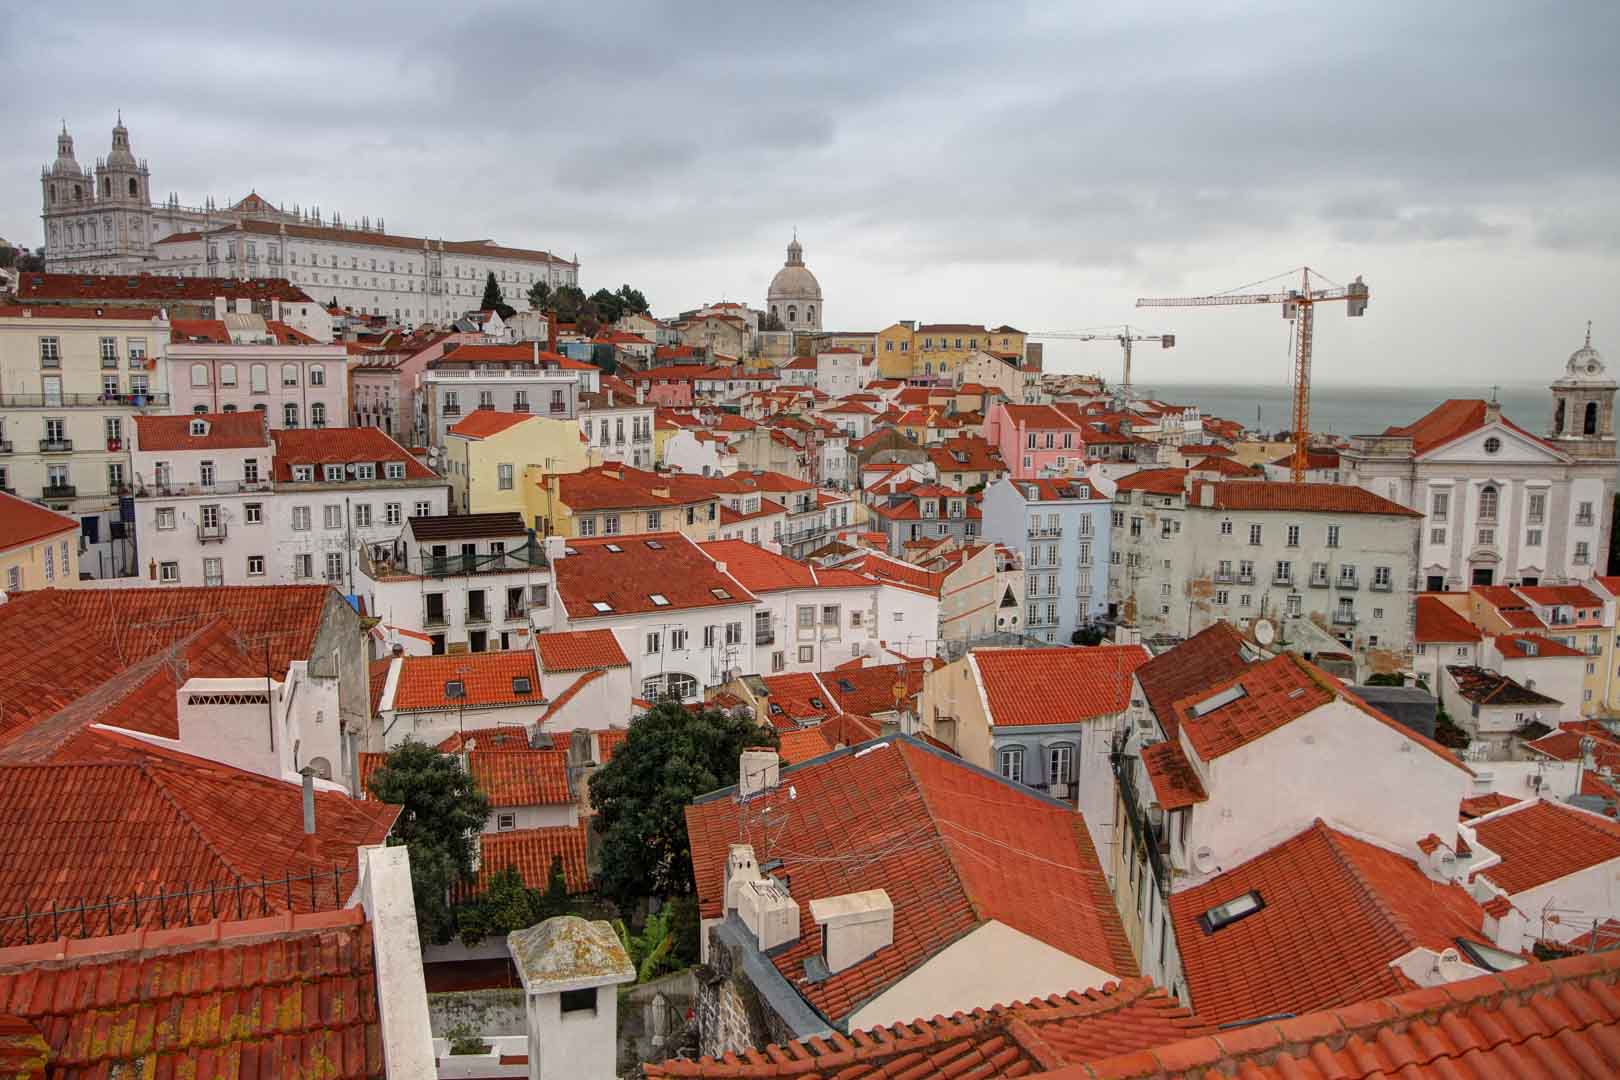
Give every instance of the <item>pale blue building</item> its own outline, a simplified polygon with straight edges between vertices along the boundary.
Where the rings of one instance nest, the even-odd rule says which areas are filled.
[[[1066,645],[1079,627],[1101,620],[1107,610],[1107,586],[1111,539],[1112,501],[1083,479],[1013,479],[1002,476],[985,490],[982,503],[982,533],[985,539],[1023,553],[1026,582],[1026,635],[1049,642]]]

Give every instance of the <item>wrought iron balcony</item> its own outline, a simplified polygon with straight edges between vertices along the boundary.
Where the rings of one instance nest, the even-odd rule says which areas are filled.
[[[202,543],[223,542],[227,539],[227,525],[224,521],[213,525],[198,524],[196,528],[198,541]]]
[[[1338,609],[1332,614],[1332,621],[1334,625],[1349,626],[1355,626],[1359,618],[1354,610]]]
[[[1320,573],[1312,573],[1308,583],[1310,588],[1328,588],[1330,585],[1330,580],[1325,571]]]
[[[47,439],[39,440],[39,448],[41,453],[71,453],[73,449],[73,439]]]
[[[47,484],[43,487],[43,498],[50,499],[72,498],[76,496],[76,486],[71,484]]]
[[[1359,576],[1352,574],[1350,575],[1340,574],[1335,583],[1338,589],[1347,590],[1356,590],[1360,588]]]
[[[442,612],[436,613],[430,611],[425,614],[424,621],[424,627],[443,627],[448,625],[448,620],[446,614]]]

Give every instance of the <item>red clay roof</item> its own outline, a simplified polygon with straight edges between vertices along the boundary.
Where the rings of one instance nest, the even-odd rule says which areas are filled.
[[[1549,606],[1569,606],[1582,609],[1602,608],[1602,600],[1584,585],[1561,585],[1559,586],[1519,586],[1515,590],[1523,597],[1538,605]]]
[[[989,720],[993,727],[1072,724],[1088,719],[1123,712],[1129,703],[1132,674],[1151,657],[1141,645],[1102,645],[1091,647],[1066,647],[1043,649],[977,649],[968,654],[988,706]]]
[[[467,754],[468,770],[489,799],[492,808],[526,807],[548,805],[564,805],[575,801],[568,782],[566,754],[554,749],[528,750],[480,749]]]
[[[458,753],[463,749],[485,751],[514,751],[531,749],[529,728],[519,725],[495,725],[468,729],[452,734],[436,746],[442,753]]]
[[[1464,798],[1460,805],[1460,818],[1466,821],[1516,804],[1522,800],[1515,797],[1496,792],[1491,792],[1483,795]]]
[[[1159,468],[1139,470],[1119,479],[1116,485],[1116,491],[1142,491],[1154,494],[1170,496],[1184,494],[1187,470],[1179,468]]]
[[[1455,643],[1478,642],[1483,639],[1483,633],[1466,618],[1437,597],[1430,595],[1419,595],[1416,599],[1416,627],[1415,640],[1421,643]]]
[[[264,414],[254,411],[236,413],[191,415],[138,415],[134,417],[138,450],[143,451],[175,451],[268,448],[271,442]],[[191,435],[191,423],[201,420],[207,424],[206,434]]]
[[[1223,510],[1353,513],[1421,518],[1421,514],[1359,487],[1350,485],[1261,481],[1214,482],[1214,508]],[[1199,490],[1189,496],[1189,504],[1199,503]]]
[[[1479,399],[1449,399],[1409,425],[1387,428],[1383,434],[1388,437],[1411,436],[1415,455],[1420,456],[1485,426],[1487,422],[1487,402]],[[1514,424],[1503,415],[1501,422],[1505,427],[1546,448],[1551,449],[1549,444]]]
[[[1207,793],[1201,781],[1178,741],[1172,739],[1150,745],[1142,749],[1140,757],[1153,789],[1156,801],[1166,811],[1180,810],[1207,800]]]
[[[70,530],[77,531],[80,527],[78,521],[32,502],[0,491],[0,551],[8,551]]]
[[[504,412],[491,409],[476,409],[448,429],[449,434],[470,438],[481,439],[498,434],[533,418],[532,414],[526,413]]]
[[[927,1019],[845,1035],[837,1030],[827,1037],[726,1054],[722,1059],[673,1060],[643,1066],[647,1080],[734,1080],[794,1077],[846,1080],[965,1080],[1026,1076],[1213,1032],[1210,1027],[1145,978],[1133,978],[1098,989]]]
[[[509,866],[515,868],[528,887],[544,891],[548,886],[553,862],[560,858],[569,894],[576,895],[589,892],[590,884],[586,853],[588,821],[581,821],[579,825],[536,828],[482,834],[480,838],[480,861],[475,892],[482,893],[496,874]]]
[[[1455,946],[1457,937],[1483,942],[1481,908],[1462,887],[1431,881],[1413,860],[1333,830],[1319,820],[1303,832],[1206,883],[1172,894],[1169,903],[1193,1005],[1202,1017],[1221,1023],[1338,1006],[1403,989],[1390,963],[1418,946],[1439,950]],[[1211,933],[1199,921],[1206,912],[1252,891],[1259,893],[1264,907]]]
[[[36,913],[87,898],[201,889],[318,872],[330,873],[334,865],[353,868],[358,847],[383,842],[400,808],[326,792],[316,792],[317,843],[312,851],[305,843],[300,787],[101,731],[80,739],[81,759],[72,763],[0,766],[0,867],[0,943],[22,943],[25,937],[22,922],[2,918],[27,909]],[[207,909],[206,897],[169,901],[168,921],[174,922],[190,903]],[[130,926],[128,906],[112,913],[116,933]],[[317,906],[334,907],[332,890],[317,893]],[[143,915],[155,920],[157,913],[148,906]]]
[[[0,305],[0,318],[31,318],[61,320],[126,320],[143,321],[158,320],[161,314],[160,309],[140,307],[99,308],[87,306],[30,304],[28,305]]]
[[[709,541],[701,545],[703,551],[716,561],[725,564],[726,572],[754,593],[779,590],[818,587],[817,572],[807,563],[793,560],[742,540]]]
[[[1372,1080],[1400,1077],[1404,1080],[1569,1080],[1620,1075],[1620,1007],[1614,987],[1620,982],[1620,951],[1608,951],[1528,965],[1522,968],[1365,1001],[1339,1008],[1189,1039],[1048,1074],[1048,1080],[1157,1080],[1172,1077],[1239,1077],[1248,1080]]]
[[[680,609],[752,604],[754,597],[734,578],[719,571],[714,561],[696,544],[679,532],[569,541],[568,555],[552,562],[557,594],[571,620],[669,609]],[[659,605],[651,597],[661,596],[669,602]],[[597,602],[608,605],[606,612],[596,608]]]
[[[532,704],[538,709],[541,699],[538,670],[533,652],[513,650],[453,655],[407,656],[402,658],[393,703],[395,710],[435,710]],[[446,696],[446,683],[460,680],[466,693],[461,699]],[[528,678],[528,692],[520,693],[514,687],[514,679]]]
[[[1137,969],[1104,876],[1078,813],[902,735],[854,752],[847,750],[783,772],[781,787],[750,801],[744,814],[729,790],[708,795],[685,810],[702,916],[717,917],[723,905],[723,878],[729,845],[747,840],[761,862],[780,857],[802,910],[799,941],[774,953],[770,960],[813,1006],[835,1023],[921,965],[943,947],[988,920],[996,920],[1115,975],[1134,975]],[[810,899],[883,888],[894,904],[893,945],[822,981],[804,983],[805,960],[819,952],[820,934],[810,914]],[[861,860],[822,858],[859,851],[872,856]],[[768,811],[773,822],[768,834],[762,825]],[[915,838],[908,844],[893,843],[899,835]]]
[[[1176,702],[1200,690],[1225,681],[1244,670],[1249,665],[1242,652],[1243,638],[1230,623],[1220,620],[1170,650],[1149,660],[1136,670],[1136,676],[1149,706],[1169,736],[1175,737],[1177,724],[1174,706]]]
[[[341,911],[165,930],[153,928],[139,934],[68,942],[66,958],[58,958],[63,942],[0,950],[0,1013],[19,1016],[44,1036],[49,1046],[49,1076],[66,1080],[127,1076],[279,1080],[315,1076],[344,1080],[385,1077],[371,926],[357,907]]]
[[[629,662],[613,633],[607,629],[543,633],[535,637],[541,668],[547,672],[566,672],[600,668],[625,667]]]
[[[1553,638],[1540,635],[1504,635],[1493,636],[1492,642],[1505,659],[1566,658],[1580,658],[1588,655],[1583,651],[1564,644]]]
[[[1620,857],[1620,826],[1606,817],[1538,799],[1472,823],[1478,844],[1501,858],[1499,863],[1488,863],[1476,849],[1476,867],[1470,876],[1483,876],[1512,896]]]
[[[438,480],[436,475],[380,429],[367,427],[278,430],[271,432],[275,445],[275,478],[282,482],[292,481],[291,466],[295,464],[335,464],[404,462],[406,479]]]
[[[52,273],[30,272],[19,275],[18,300],[31,305],[43,302],[67,300],[99,300],[131,302],[168,302],[183,300],[211,303],[217,297],[266,301],[277,299],[287,302],[314,303],[310,297],[286,278],[256,278],[248,279],[193,277],[149,274],[127,275],[88,275],[76,273]]]
[[[780,736],[778,752],[783,765],[796,765],[831,751],[834,747],[819,727],[810,727],[783,732]]]

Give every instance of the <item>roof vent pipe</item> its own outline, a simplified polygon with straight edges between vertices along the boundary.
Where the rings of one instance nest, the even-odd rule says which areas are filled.
[[[303,831],[306,837],[313,837],[316,832],[316,820],[314,783],[315,771],[312,767],[307,766],[300,770],[302,783]]]

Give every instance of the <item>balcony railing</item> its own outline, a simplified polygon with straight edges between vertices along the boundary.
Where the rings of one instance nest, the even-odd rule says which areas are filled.
[[[1061,537],[1062,533],[1061,527],[1030,527],[1027,534],[1031,538],[1052,538]]]
[[[435,613],[428,611],[424,618],[424,627],[443,627],[448,625],[448,621],[447,617],[443,612]]]
[[[1250,585],[1254,584],[1255,576],[1252,572],[1239,572],[1236,577],[1236,583],[1246,585]]]
[[[1358,621],[1356,613],[1352,610],[1339,609],[1334,612],[1332,616],[1332,621],[1334,625],[1349,626],[1354,626]]]
[[[527,605],[516,607],[508,605],[505,609],[504,617],[507,621],[528,619],[528,609]]]
[[[1381,592],[1388,592],[1392,591],[1392,579],[1387,579],[1381,580],[1374,578],[1369,586],[1370,590]]]
[[[1336,588],[1344,590],[1356,590],[1360,588],[1359,576],[1353,575],[1347,575],[1341,574],[1336,580]]]
[[[1308,583],[1310,588],[1328,588],[1330,585],[1330,580],[1326,572],[1320,573],[1312,573]]]
[[[1135,776],[1135,763],[1140,759],[1124,752],[1122,740],[1118,740],[1109,758],[1116,778],[1119,798],[1123,805],[1125,822],[1134,838],[1135,851],[1145,853],[1152,877],[1162,899],[1168,899],[1172,882],[1170,866],[1161,847],[1160,837],[1152,830],[1139,797]]]
[[[142,408],[150,407],[163,408],[169,406],[170,396],[166,393],[114,394],[85,394],[75,393],[53,394],[14,394],[0,394],[0,407],[46,407],[50,408],[105,407],[112,405],[121,405]]]
[[[1586,514],[1578,513],[1575,518],[1575,524],[1578,526],[1591,526],[1594,522],[1594,516],[1591,514]]]
[[[196,482],[174,482],[161,480],[150,484],[142,483],[135,485],[134,494],[138,498],[192,495],[268,493],[273,489],[268,480],[252,481],[227,481],[204,484]]]
[[[43,487],[43,498],[50,499],[72,498],[76,496],[76,486],[72,484],[48,484]]]
[[[73,439],[47,439],[39,440],[39,449],[41,453],[71,453],[73,449]]]
[[[469,626],[476,624],[484,624],[490,621],[489,613],[487,609],[481,609],[475,610],[469,609],[466,614],[464,622]]]
[[[227,539],[227,525],[224,521],[213,525],[198,524],[196,528],[198,541],[202,543],[223,542]]]
[[[1218,584],[1229,584],[1234,581],[1235,575],[1230,571],[1217,571],[1213,576],[1213,581]]]
[[[443,406],[442,412],[444,416],[461,416],[461,407],[456,404],[447,404]]]
[[[1272,581],[1274,585],[1283,586],[1292,586],[1295,580],[1293,574],[1279,571],[1274,574]]]

